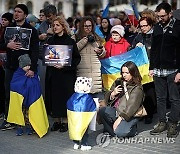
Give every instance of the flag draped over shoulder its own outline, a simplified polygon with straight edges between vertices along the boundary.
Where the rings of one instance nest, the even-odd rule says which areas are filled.
[[[74,93],[68,101],[67,104],[67,111],[68,123],[69,135],[70,139],[75,140],[81,140],[84,134],[90,123],[96,112],[96,105],[91,95],[90,94],[82,93]]]
[[[28,109],[29,122],[30,122],[33,128],[39,136],[40,138],[46,134],[48,130],[49,124],[47,115],[42,95],[41,96],[41,91],[39,79],[36,73],[34,77],[30,78],[26,76],[25,77],[25,72],[23,69],[19,68],[18,69],[14,74],[11,82],[10,93],[10,100],[8,116],[7,120],[8,122],[17,124],[22,126],[26,126],[25,125],[24,117],[22,109],[22,105],[27,109]]]
[[[101,60],[101,71],[102,75],[103,85],[105,89],[109,90],[115,80],[119,77],[120,77],[120,69],[123,64],[128,61],[130,61],[134,62],[137,66],[139,70],[142,77],[142,84],[148,83],[153,81],[153,79],[152,78],[148,76],[149,70],[149,62],[145,47],[145,46],[141,47],[137,47],[123,54],[118,55],[114,56],[104,59]]]

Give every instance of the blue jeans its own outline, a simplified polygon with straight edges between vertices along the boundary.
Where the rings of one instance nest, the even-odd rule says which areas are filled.
[[[178,89],[179,83],[175,83],[174,81],[176,73],[172,73],[174,74],[171,74],[166,77],[158,77],[154,76],[155,89],[156,93],[157,101],[157,112],[159,117],[159,121],[166,122],[166,109],[167,93],[168,91],[169,96],[169,100],[171,103],[171,109],[169,117],[169,120],[176,123],[178,120],[179,115],[180,111],[180,94]]]
[[[104,126],[104,132],[107,132],[112,136],[118,135],[116,136],[121,137],[131,137],[136,135],[137,129],[137,123],[139,118],[133,118],[129,121],[127,122],[126,120],[122,120],[120,124],[118,126],[114,132],[113,127],[113,125],[117,118],[116,115],[116,109],[113,107],[102,107],[101,109],[100,107],[99,113],[100,119]]]

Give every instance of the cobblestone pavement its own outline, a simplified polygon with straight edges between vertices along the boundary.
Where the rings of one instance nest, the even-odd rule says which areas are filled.
[[[15,130],[0,131],[0,154],[66,154],[70,153],[77,154],[81,153],[96,154],[94,153],[103,154],[108,154],[112,153],[114,154],[118,153],[129,154],[143,154],[141,153],[148,154],[180,154],[180,135],[175,139],[166,139],[166,132],[160,135],[156,136],[150,136],[149,132],[157,122],[156,117],[152,124],[146,126],[143,121],[140,121],[138,125],[138,130],[139,134],[135,137],[130,139],[120,139],[114,138],[110,139],[108,136],[104,137],[101,137],[102,129],[102,125],[97,125],[97,132],[89,132],[89,143],[92,147],[92,150],[85,152],[78,150],[74,150],[72,141],[68,138],[68,132],[64,133],[56,132],[51,132],[49,131],[47,135],[40,139],[36,134],[29,136],[25,134],[22,136],[15,136]],[[49,117],[51,125],[53,120]],[[2,120],[0,120],[0,123],[2,123]]]

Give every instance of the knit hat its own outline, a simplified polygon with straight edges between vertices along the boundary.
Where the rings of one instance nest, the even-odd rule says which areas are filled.
[[[28,9],[26,5],[24,4],[18,4],[14,7],[16,8],[20,8],[24,13],[24,14],[28,15]]]
[[[125,33],[124,27],[121,25],[116,25],[112,27],[110,32],[112,35],[112,31],[113,33],[114,31],[118,33],[121,37],[123,37]]]
[[[19,56],[18,61],[19,59],[19,67],[22,68],[26,66],[30,66],[31,64],[31,60],[28,54],[24,54],[24,55]]]
[[[13,16],[13,14],[8,12],[6,14],[5,12],[2,16],[2,18],[4,18],[8,20],[10,22],[12,22]]]

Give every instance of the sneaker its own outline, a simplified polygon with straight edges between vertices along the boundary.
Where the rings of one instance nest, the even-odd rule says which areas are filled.
[[[16,136],[22,136],[23,134],[23,129],[20,127],[18,127],[16,131]]]
[[[92,147],[87,145],[81,145],[81,150],[83,151],[87,151],[92,149]]]
[[[27,126],[26,131],[27,135],[32,135],[33,133],[33,132],[32,128],[28,127]]]
[[[80,145],[75,143],[73,148],[76,150],[80,148]]]
[[[0,127],[0,131],[1,129],[2,131],[14,129],[15,127],[13,124],[9,123],[6,121],[4,121]]]
[[[62,125],[58,122],[54,122],[53,126],[51,127],[51,131],[58,131],[60,129],[60,125]]]
[[[179,133],[177,129],[177,124],[175,123],[168,123],[167,136],[169,138],[176,138],[177,137]]]
[[[150,132],[151,135],[158,135],[167,129],[167,126],[165,122],[159,122],[157,126],[158,127],[156,127],[152,130]]]

